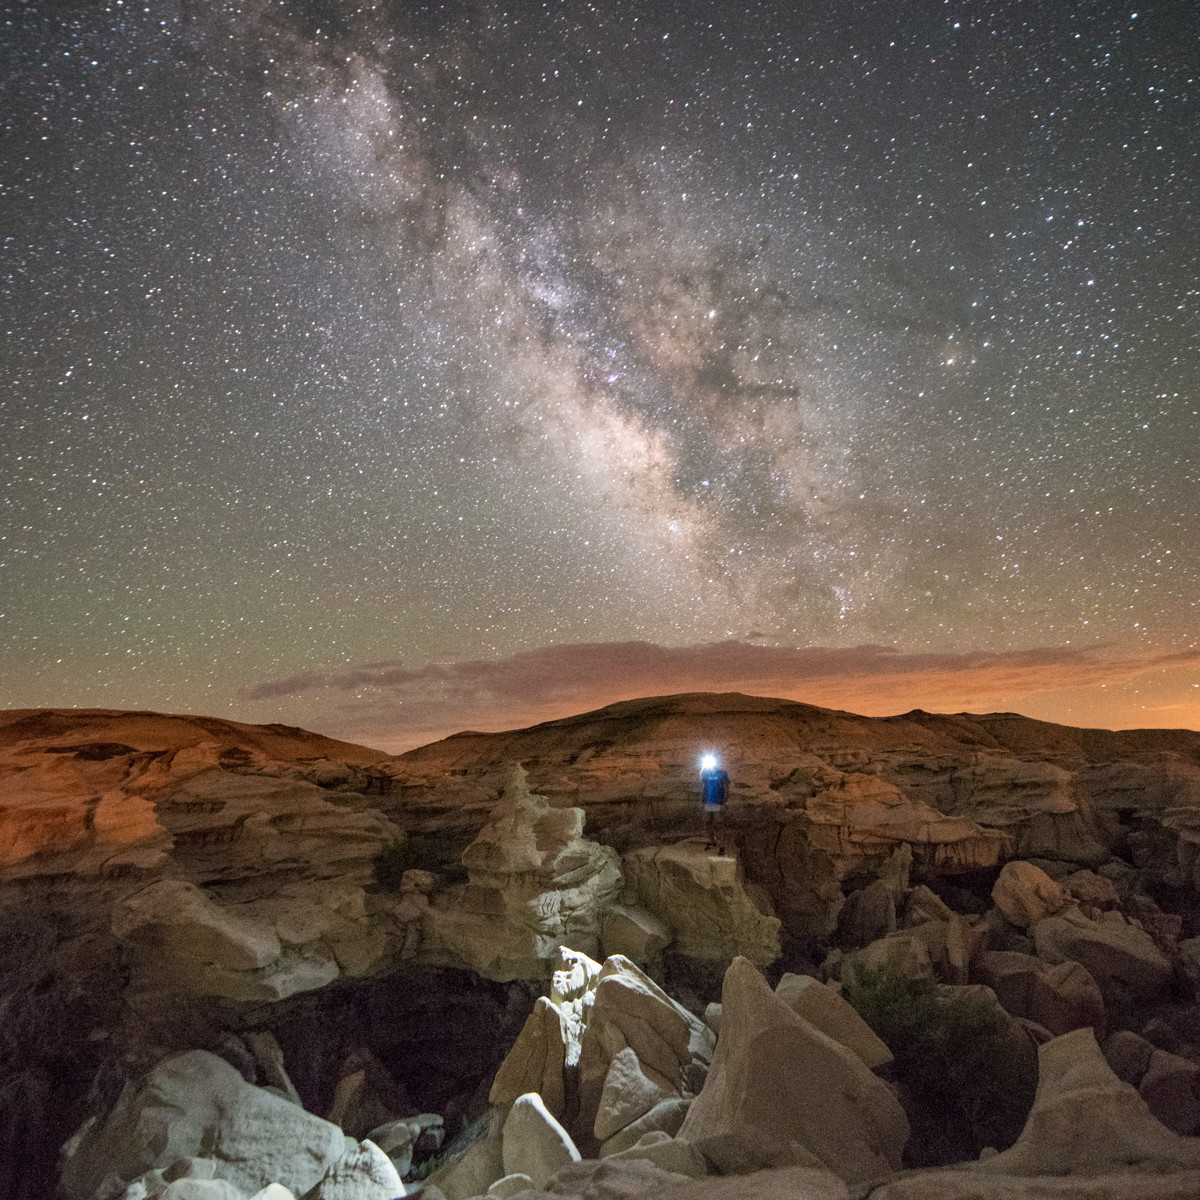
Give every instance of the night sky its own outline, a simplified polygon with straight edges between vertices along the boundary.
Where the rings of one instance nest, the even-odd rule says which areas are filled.
[[[903,3],[400,3],[37,0],[3,6],[3,364],[0,421],[0,704],[162,709],[301,724],[392,748],[470,724],[499,728],[636,694],[729,686],[880,713],[911,708],[1009,708],[1077,724],[1200,726],[1198,586],[1200,5],[907,0]]]

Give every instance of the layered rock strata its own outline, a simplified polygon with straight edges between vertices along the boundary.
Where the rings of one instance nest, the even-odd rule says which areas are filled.
[[[386,765],[403,801],[406,828],[467,844],[484,822],[510,762],[524,763],[533,791],[586,810],[590,836],[625,851],[679,839],[698,830],[696,765],[701,752],[718,750],[733,779],[727,823],[750,882],[762,887],[786,928],[800,936],[824,936],[836,929],[844,879],[877,867],[902,844],[910,846],[917,866],[945,876],[998,866],[1009,858],[1044,858],[1090,868],[1127,849],[1174,887],[1193,881],[1200,859],[1200,734],[1185,730],[1108,732],[1051,725],[1011,714],[937,715],[918,711],[894,718],[866,718],[786,701],[738,695],[695,694],[622,702],[590,713],[507,733],[461,734],[401,756]]]
[[[646,1164],[679,1178],[716,1167],[680,1130],[712,1067],[711,1028],[665,994],[654,979],[691,980],[681,994],[698,1012],[728,961],[739,953],[761,968],[828,957],[817,980],[774,997],[869,1071],[889,1053],[836,1017],[837,988],[877,972],[990,995],[1028,1046],[1091,1028],[1123,1080],[1177,1134],[1200,1129],[1200,1049],[1184,1012],[1200,979],[1200,912],[1194,900],[1200,830],[1200,736],[1181,731],[1083,732],[1007,716],[869,719],[750,697],[685,696],[639,701],[510,734],[464,735],[396,759],[298,730],[193,718],[97,711],[10,712],[0,717],[0,902],[6,914],[6,1077],[0,1161],[41,1137],[26,1114],[48,1112],[47,1078],[73,1080],[63,1112],[79,1111],[94,1073],[102,1099],[106,1073],[152,1066],[180,1048],[217,1046],[221,1029],[244,1028],[266,1006],[397,971],[459,967],[493,979],[549,981],[518,1059],[497,1077],[496,1111],[534,1094],[582,1154]],[[379,1099],[369,1058],[338,1067],[336,1094],[317,1107],[357,1137],[419,1113]],[[696,837],[695,755],[718,748],[735,780],[719,853]],[[248,1072],[288,1096],[287,1073],[265,1042],[252,1053],[234,1037],[225,1050],[259,1061]],[[251,1185],[206,1177],[203,1153],[175,1179],[151,1180],[180,1194]],[[375,1151],[356,1149],[327,1180],[331,1197],[377,1169]],[[409,1126],[389,1131],[397,1163],[428,1135]],[[503,1124],[485,1140],[487,1169],[503,1164]],[[758,1163],[786,1162],[760,1146]]]

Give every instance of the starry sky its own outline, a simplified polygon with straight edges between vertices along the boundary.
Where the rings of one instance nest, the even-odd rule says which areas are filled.
[[[923,0],[803,5],[705,0],[410,3],[403,0],[31,0],[2,6],[3,367],[0,395],[0,667],[4,705],[145,708],[293,723],[395,750],[464,727],[503,728],[639,694],[732,687],[872,712],[1006,708],[1080,725],[1200,727],[1198,396],[1200,10],[1195,5]]]

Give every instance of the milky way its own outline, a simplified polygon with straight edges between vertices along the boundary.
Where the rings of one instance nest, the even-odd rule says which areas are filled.
[[[371,664],[497,659],[552,645],[640,641],[678,647],[730,639],[775,647],[885,645],[910,654],[1095,647],[1132,656],[1186,652],[1196,640],[1197,489],[1197,8],[1023,3],[703,4],[116,3],[11,5],[4,38],[5,286],[0,658],[9,703],[207,709],[261,720],[290,709],[254,700],[272,680]]]

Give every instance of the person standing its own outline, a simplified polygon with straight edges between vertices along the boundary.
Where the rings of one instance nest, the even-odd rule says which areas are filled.
[[[708,848],[721,850],[717,836],[718,830],[728,797],[729,777],[725,770],[720,766],[716,756],[712,754],[704,754],[701,759],[700,777],[702,790],[702,804]]]

